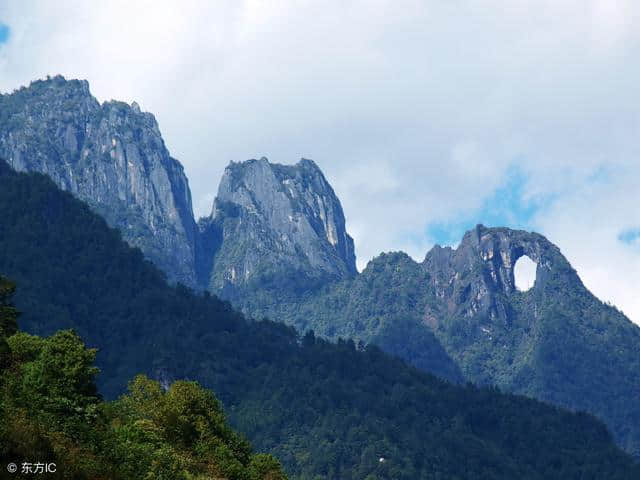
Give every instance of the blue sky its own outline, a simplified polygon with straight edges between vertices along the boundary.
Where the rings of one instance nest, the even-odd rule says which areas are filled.
[[[0,44],[6,43],[8,41],[10,33],[10,30],[8,26],[1,22],[0,23]]]
[[[629,245],[640,246],[640,228],[636,228],[632,229],[628,229],[620,233],[619,240],[625,244]]]
[[[528,176],[518,165],[512,165],[506,170],[504,183],[497,188],[490,196],[485,199],[479,207],[452,217],[448,222],[435,222],[428,225],[426,231],[427,237],[432,241],[443,246],[454,246],[459,243],[464,233],[479,223],[489,227],[506,226],[517,229],[531,230],[535,229],[534,219],[536,214],[552,202],[552,198],[538,199],[525,198]]]
[[[446,221],[433,222],[428,224],[425,232],[426,239],[443,246],[454,246],[458,244],[465,233],[480,224],[490,227],[507,226],[511,228],[534,231],[540,228],[537,218],[547,210],[552,209],[556,200],[563,196],[571,195],[569,187],[556,192],[534,197],[527,195],[527,186],[532,180],[516,161],[506,169],[503,182],[475,208],[453,215]],[[606,165],[600,165],[584,178],[584,185],[609,186],[615,184],[611,167]],[[617,235],[619,241],[627,245],[640,245],[640,228],[626,228]]]

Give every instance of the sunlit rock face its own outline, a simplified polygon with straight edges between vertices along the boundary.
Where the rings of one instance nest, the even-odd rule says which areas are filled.
[[[542,294],[552,276],[561,275],[569,282],[583,286],[573,269],[562,255],[557,247],[539,234],[503,228],[487,228],[479,224],[476,228],[466,233],[457,249],[445,248],[437,246],[428,253],[423,264],[431,276],[432,287],[437,298],[444,300],[448,312],[470,317],[481,314],[491,319],[499,319],[503,322],[508,322],[510,317],[506,299],[522,290],[517,288],[515,276],[515,267],[518,260],[527,259],[535,265],[534,273],[535,283],[531,282],[530,287]],[[432,312],[430,316],[439,316]]]
[[[196,236],[196,226],[193,219],[190,189],[181,164],[171,156],[165,146],[153,114],[140,111],[139,105],[113,101],[101,104],[91,95],[87,81],[69,80],[58,76],[42,81],[38,81],[11,94],[0,96],[0,154],[15,170],[38,172],[48,175],[59,187],[86,202],[112,226],[118,228],[127,242],[143,251],[146,257],[167,273],[170,279],[191,285],[195,282],[194,268]]]
[[[261,286],[277,284],[303,288],[316,282],[346,278],[356,275],[354,247],[352,238],[346,232],[344,215],[339,200],[317,165],[311,160],[303,159],[294,165],[271,164],[266,158],[230,164],[222,177],[210,217],[200,222],[204,266],[199,275],[206,277],[212,290],[229,294],[237,288],[250,284]]]

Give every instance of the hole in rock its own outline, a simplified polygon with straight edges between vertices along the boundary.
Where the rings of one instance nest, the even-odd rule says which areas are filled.
[[[520,291],[527,291],[533,287],[536,279],[536,274],[537,264],[532,259],[525,255],[517,259],[514,269],[514,273],[515,287]]]

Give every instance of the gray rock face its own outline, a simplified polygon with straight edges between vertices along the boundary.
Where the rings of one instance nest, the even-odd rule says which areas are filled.
[[[426,256],[422,266],[426,273],[425,294],[434,300],[425,303],[422,322],[433,331],[461,367],[466,376],[476,382],[494,384],[511,389],[529,388],[521,382],[523,373],[535,361],[531,355],[546,340],[539,335],[554,322],[549,313],[551,306],[575,317],[579,311],[577,299],[593,304],[594,311],[601,303],[587,291],[575,271],[556,246],[539,234],[505,228],[489,228],[480,225],[466,233],[457,249],[434,247]],[[525,255],[537,264],[535,285],[530,291],[522,292],[515,287],[514,268],[518,259]]]
[[[508,299],[512,294],[517,293],[514,277],[514,267],[519,258],[526,255],[537,264],[536,281],[536,292],[541,293],[545,291],[552,280],[560,276],[566,284],[586,292],[581,280],[557,247],[539,234],[505,228],[487,228],[479,224],[476,228],[466,233],[457,249],[434,247],[426,256],[422,265],[429,274],[431,286],[436,297],[445,310],[435,313],[426,311],[425,318],[431,318],[449,316],[453,314],[469,317],[477,315],[505,323],[510,321]]]
[[[356,274],[353,240],[346,232],[344,215],[339,200],[314,161],[303,159],[294,166],[274,165],[263,159],[229,164],[221,180],[211,216],[200,222],[206,259],[210,263],[209,284],[213,291],[229,293],[247,285],[273,286],[287,284],[294,287],[308,285],[315,282],[352,277]]]
[[[272,165],[265,159],[230,164],[222,178],[211,216],[200,221],[199,230],[193,218],[190,189],[181,164],[170,156],[153,115],[141,112],[138,105],[112,101],[101,104],[90,94],[88,82],[55,76],[0,97],[0,154],[15,170],[39,172],[47,175],[60,187],[86,202],[112,226],[118,228],[127,242],[137,247],[172,279],[193,287],[208,288],[227,297],[247,284],[283,287],[285,283],[302,288],[332,280],[352,277],[356,273],[353,241],[346,232],[342,208],[332,189],[315,163],[304,159],[294,166]]]
[[[169,278],[193,286],[195,282],[195,250],[197,229],[193,218],[190,189],[181,164],[170,156],[165,146],[153,114],[141,112],[138,105],[112,101],[100,105],[90,93],[87,81],[70,80],[58,77],[36,82],[11,94],[0,96],[0,154],[15,170],[40,172],[49,176],[61,188],[70,192],[87,203],[105,218],[110,225],[119,229],[128,243],[141,249],[147,257],[168,274]]]

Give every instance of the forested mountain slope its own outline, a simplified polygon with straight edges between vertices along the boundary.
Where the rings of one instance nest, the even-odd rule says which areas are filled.
[[[490,478],[563,479],[638,478],[638,466],[615,446],[605,427],[589,415],[569,412],[525,398],[498,393],[495,389],[455,386],[410,367],[372,346],[360,351],[351,341],[332,344],[308,334],[301,338],[282,323],[249,322],[215,297],[196,295],[186,288],[168,286],[160,272],[121,240],[120,235],[82,203],[60,190],[44,175],[16,173],[3,164],[0,169],[0,272],[18,284],[15,302],[24,313],[20,325],[30,333],[45,335],[70,327],[76,329],[89,346],[99,348],[97,364],[103,370],[98,379],[99,388],[109,399],[124,391],[127,380],[142,372],[169,384],[177,378],[195,379],[218,394],[234,426],[246,435],[257,450],[276,454],[293,478]]]
[[[128,393],[116,401],[104,403],[98,395],[95,380],[98,369],[94,368],[95,350],[86,348],[79,337],[72,331],[61,331],[45,339],[18,331],[16,320],[18,313],[10,301],[15,286],[0,276],[0,459],[3,465],[3,476],[23,478],[45,474],[48,478],[73,479],[136,480],[142,478],[169,478],[177,480],[224,478],[231,480],[285,480],[279,463],[269,455],[253,454],[249,443],[228,427],[220,403],[211,392],[201,388],[196,382],[177,381],[164,391],[160,384],[141,375],[131,380]]]
[[[480,225],[465,235],[458,249],[434,247],[420,264],[403,253],[383,254],[371,261],[365,270],[354,279],[330,284],[310,294],[298,296],[282,296],[283,302],[265,301],[268,297],[262,292],[245,296],[243,302],[254,315],[278,318],[302,330],[311,328],[321,335],[335,339],[338,335],[377,344],[422,369],[442,375],[445,370],[433,355],[435,343],[454,361],[463,378],[474,383],[496,385],[505,390],[523,394],[562,406],[595,414],[609,425],[620,445],[640,457],[640,404],[634,400],[640,397],[640,329],[615,308],[600,301],[589,292],[558,248],[541,235],[504,228],[486,228]],[[522,291],[515,288],[514,267],[518,259],[526,254],[537,263],[536,282],[530,290]]]
[[[341,205],[315,163],[305,160],[290,166],[274,164],[264,159],[230,164],[222,178],[211,218],[200,226],[205,235],[201,243],[204,250],[212,249],[211,262],[216,273],[208,288],[253,318],[275,318],[302,331],[313,329],[317,335],[333,340],[341,337],[378,346],[421,369],[450,380],[488,384],[573,409],[589,411],[607,422],[621,446],[640,458],[640,390],[640,328],[613,307],[598,300],[584,285],[559,248],[539,234],[502,228],[487,228],[481,225],[466,233],[457,249],[435,246],[420,263],[401,252],[382,254],[371,261],[361,273],[335,274],[354,262],[351,256],[336,255],[345,248],[332,249],[331,239],[346,239],[341,244],[350,245]],[[525,255],[537,264],[536,281],[529,291],[521,291],[515,287],[514,270],[517,261]],[[307,260],[314,257],[324,259],[329,265],[315,270]],[[321,256],[315,245],[324,245],[326,253]]]

